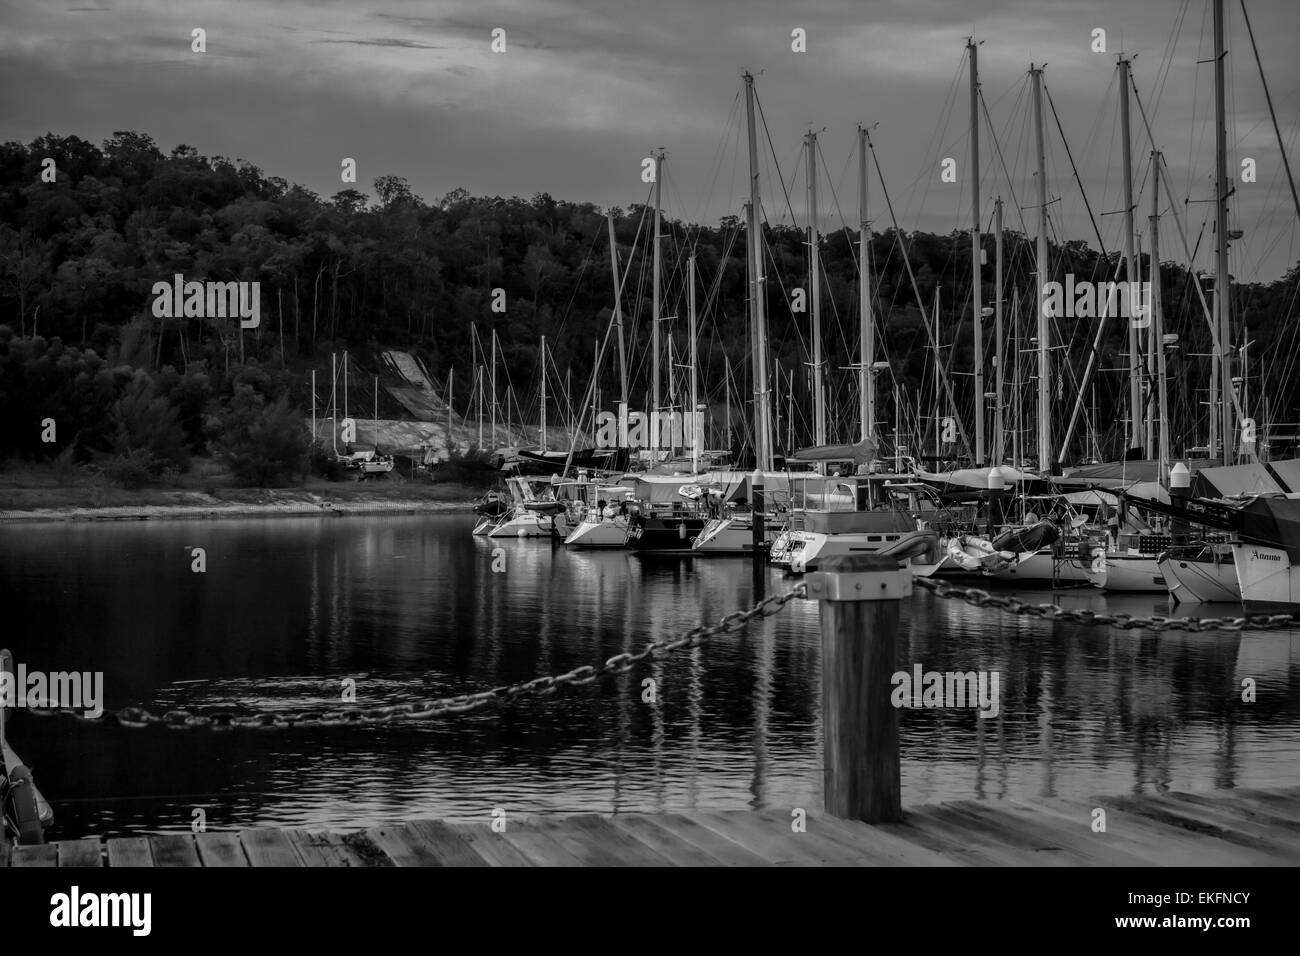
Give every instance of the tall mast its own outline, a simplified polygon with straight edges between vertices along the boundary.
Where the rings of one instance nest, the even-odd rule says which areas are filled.
[[[731,393],[731,370],[728,356],[724,355],[724,387],[725,409],[726,443],[727,459],[729,467],[734,467],[735,463],[731,460],[732,440]]]
[[[768,411],[766,320],[764,302],[763,251],[760,231],[761,213],[756,136],[753,75],[745,73],[750,185],[749,230],[751,271],[751,333],[754,343],[754,412],[756,469],[766,471],[772,470],[770,419]]]
[[[874,322],[871,310],[870,253],[870,234],[867,207],[867,137],[865,128],[859,125],[859,221],[860,346],[861,350],[859,375],[861,440],[874,439],[875,429],[875,349]]]
[[[817,134],[811,131],[805,136],[807,163],[808,219],[807,237],[810,279],[810,288],[812,319],[812,347],[814,422],[814,445],[823,445],[826,441],[820,301],[820,276],[816,165],[817,151]]]
[[[614,291],[614,315],[617,332],[620,378],[620,402],[625,407],[628,400],[628,385],[623,323],[621,308],[620,283],[617,250],[612,212],[608,218],[608,227],[610,243],[611,267]],[[619,420],[624,420],[620,411]]]
[[[1038,226],[1036,249],[1036,307],[1038,334],[1037,352],[1038,364],[1037,403],[1038,459],[1040,473],[1046,474],[1051,465],[1052,429],[1050,401],[1050,320],[1046,313],[1046,290],[1048,265],[1046,164],[1043,128],[1042,67],[1036,69],[1031,65],[1030,73],[1033,79],[1033,100],[1037,162]]]
[[[1155,361],[1159,422],[1158,451],[1158,473],[1162,479],[1166,476],[1170,453],[1167,390],[1161,307],[1159,240],[1159,171],[1162,158],[1159,152],[1152,151],[1152,168],[1153,183],[1150,222],[1150,294],[1149,302],[1150,316],[1150,342]]]
[[[542,334],[540,351],[541,367],[540,407],[539,450],[544,452],[546,447],[546,428],[547,424],[546,411],[546,337]]]
[[[995,352],[995,380],[997,396],[994,407],[994,436],[992,456],[995,463],[1000,463],[1005,455],[1004,424],[1005,376],[1004,368],[1005,362],[1003,324],[1003,201],[999,196],[995,201]]]
[[[494,450],[498,447],[497,438],[497,398],[498,397],[496,371],[497,347],[497,331],[493,329],[492,334],[491,377],[490,381],[491,395],[491,428],[492,446]]]
[[[980,173],[978,108],[979,88],[977,60],[977,46],[971,36],[967,42],[970,64],[970,102],[972,193],[972,227],[971,231],[974,350],[975,434],[975,466],[982,466],[985,461],[984,369],[982,319],[982,294],[980,229],[981,217],[979,178]]]
[[[1120,74],[1119,100],[1122,147],[1123,196],[1124,200],[1123,253],[1125,264],[1125,279],[1131,289],[1138,276],[1134,255],[1134,214],[1129,113],[1130,61],[1122,57],[1117,61]],[[1129,448],[1138,448],[1144,446],[1144,430],[1142,421],[1141,354],[1138,324],[1131,316],[1128,325],[1129,413]]]
[[[659,450],[658,415],[661,401],[660,388],[660,317],[661,229],[661,190],[664,161],[664,152],[662,148],[655,152],[655,206],[653,246],[652,329],[652,403],[650,411],[650,446],[653,451]]]
[[[936,285],[934,305],[934,347],[935,357],[934,380],[934,420],[935,452],[936,462],[941,456],[941,429],[940,425],[941,409],[941,360],[940,337],[940,289]]]
[[[1232,409],[1229,400],[1232,393],[1231,350],[1230,283],[1228,259],[1227,204],[1229,194],[1226,153],[1224,7],[1223,0],[1214,0],[1215,92],[1216,178],[1216,255],[1214,315],[1219,341],[1217,360],[1221,403],[1219,410],[1224,465],[1230,465],[1236,460]]]
[[[1018,288],[1013,286],[1011,314],[1014,348],[1012,349],[1013,363],[1012,385],[1011,394],[1013,398],[1012,435],[1012,452],[1013,466],[1018,470],[1022,468],[1023,457],[1022,440],[1022,409],[1020,372],[1021,368],[1020,356],[1022,339],[1020,332],[1021,325],[1019,307]]]
[[[698,472],[701,434],[697,426],[698,395],[697,390],[697,343],[696,320],[695,258],[692,254],[688,259],[688,296],[690,344],[689,351],[690,373],[690,403],[689,416],[684,419],[689,423],[691,438],[692,473]]]

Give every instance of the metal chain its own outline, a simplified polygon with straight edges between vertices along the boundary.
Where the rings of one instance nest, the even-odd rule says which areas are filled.
[[[1013,614],[1032,616],[1053,621],[1064,621],[1089,626],[1105,626],[1128,630],[1208,632],[1213,631],[1268,631],[1300,627],[1300,616],[1285,614],[1236,618],[1138,617],[1127,614],[1110,614],[1081,609],[1068,609],[1052,604],[1030,604],[1009,596],[997,595],[975,588],[962,588],[928,578],[915,576],[912,584],[945,599],[957,599],[978,608],[996,608]]]
[[[74,708],[32,708],[32,714],[69,716],[88,723],[114,721],[127,728],[141,728],[157,725],[176,730],[279,729],[375,725],[399,719],[419,719],[467,714],[527,696],[544,697],[566,686],[586,686],[604,675],[625,673],[648,659],[658,659],[686,647],[698,645],[719,634],[736,631],[756,617],[772,617],[793,599],[806,593],[802,583],[790,591],[764,599],[750,609],[732,612],[713,625],[699,625],[676,639],[651,642],[638,652],[622,652],[597,665],[585,665],[567,672],[479,692],[427,701],[330,711],[317,710],[288,713],[264,711],[247,714],[224,712],[197,714],[185,709],[174,709],[158,715],[142,707],[128,707],[89,718]]]

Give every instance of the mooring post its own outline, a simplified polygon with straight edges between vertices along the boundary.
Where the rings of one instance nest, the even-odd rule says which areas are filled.
[[[856,554],[826,558],[819,562],[819,572],[807,576],[807,596],[820,602],[822,662],[825,811],[834,816],[871,823],[902,822],[898,717],[891,700],[897,663],[900,600],[911,592],[911,569],[900,565],[899,556]]]

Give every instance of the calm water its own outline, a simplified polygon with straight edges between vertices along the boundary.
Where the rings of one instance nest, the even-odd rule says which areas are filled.
[[[622,553],[575,553],[540,542],[473,539],[468,515],[0,526],[0,581],[5,619],[1,639],[30,670],[104,671],[106,705],[309,709],[339,698],[343,679],[355,679],[359,706],[476,691],[588,664],[752,604],[758,591],[748,562],[724,559],[650,562]],[[487,820],[494,807],[517,813],[821,806],[819,654],[816,604],[794,601],[780,615],[643,670],[490,714],[371,728],[219,733],[136,730],[16,713],[9,733],[56,810],[57,838],[189,827],[197,806],[215,828],[274,824],[350,828],[419,817]],[[918,594],[904,606],[901,668],[1000,671],[1001,714],[982,721],[971,711],[902,711],[904,804],[967,797],[1062,795],[1300,783],[1300,634],[1157,635],[1045,624]],[[1118,599],[1086,591],[1058,596],[1062,604],[1167,614],[1160,595]],[[660,707],[641,703],[641,678],[658,679]],[[1239,683],[1248,676],[1258,683],[1258,703],[1239,702]],[[206,548],[207,573],[191,572],[190,547]],[[793,583],[771,570],[761,584],[769,595]],[[494,574],[492,548],[504,547],[506,571]]]

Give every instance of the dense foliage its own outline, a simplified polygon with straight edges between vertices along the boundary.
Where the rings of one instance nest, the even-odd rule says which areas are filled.
[[[540,337],[553,355],[552,395],[568,380],[571,397],[556,397],[553,415],[585,401],[595,344],[604,338],[612,312],[611,266],[605,214],[591,203],[474,197],[459,189],[430,204],[413,194],[404,179],[385,175],[374,182],[377,201],[350,187],[327,199],[240,161],[204,157],[183,144],[165,155],[146,134],[121,131],[98,147],[74,136],[45,135],[29,144],[0,144],[0,443],[0,457],[51,458],[75,440],[78,457],[115,459],[126,472],[154,475],[185,467],[190,455],[220,453],[245,481],[273,484],[305,469],[307,450],[288,435],[307,403],[306,369],[328,369],[330,349],[393,346],[417,352],[439,380],[456,369],[456,411],[466,415],[476,353],[471,328],[485,343],[496,330],[505,364],[500,382],[513,382],[526,417],[535,402]],[[969,234],[943,236],[885,230],[871,242],[874,303],[892,373],[881,384],[879,415],[892,422],[894,395],[903,396],[906,429],[931,412],[933,374],[926,325],[939,292],[944,360],[957,373],[972,368]],[[730,216],[715,226],[665,222],[665,315],[677,365],[686,355],[686,252],[695,253],[701,314],[701,377],[715,414],[723,404],[727,360],[739,440],[750,386],[744,226]],[[1275,421],[1300,417],[1300,375],[1295,374],[1297,269],[1273,284],[1236,286],[1234,312],[1251,331],[1251,396],[1268,396]],[[767,296],[773,358],[793,380],[796,403],[792,431],[782,383],[781,446],[809,441],[808,316],[790,312],[791,289],[807,285],[803,231],[767,226]],[[832,435],[850,437],[858,429],[856,372],[858,290],[856,237],[841,232],[824,237],[823,308]],[[1183,268],[1167,263],[1161,270],[1169,329],[1183,338],[1170,370],[1176,451],[1205,440],[1204,385],[1209,340],[1192,280]],[[646,408],[650,298],[645,209],[613,210],[622,273],[633,407]],[[237,320],[156,318],[150,309],[152,285],[180,273],[187,279],[261,282],[261,327],[241,332]],[[1060,329],[1069,354],[1056,388],[1061,431],[1091,346],[1095,321],[1066,319]],[[1102,372],[1095,396],[1102,454],[1121,454],[1126,386],[1122,375]],[[1114,260],[1078,241],[1052,246],[1052,275],[1113,279]],[[1026,327],[1033,279],[1033,242],[1008,231],[1005,253],[1007,306],[1018,287]],[[1126,330],[1114,322],[1101,343],[1100,368],[1123,366]],[[968,422],[975,395],[972,376],[956,375],[952,385]],[[609,408],[618,388],[617,362],[603,365],[600,402]],[[992,237],[986,237],[983,302],[994,298]],[[41,420],[59,422],[59,443],[41,443]],[[505,312],[492,311],[493,289],[505,290]],[[41,178],[45,158],[55,159],[56,181]],[[1088,452],[1081,429],[1074,440],[1074,457]]]

